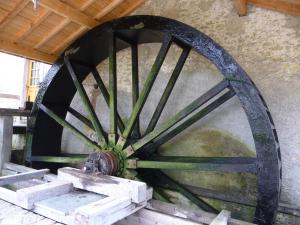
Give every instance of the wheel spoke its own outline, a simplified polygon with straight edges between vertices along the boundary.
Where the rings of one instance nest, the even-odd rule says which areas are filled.
[[[218,94],[225,89],[228,85],[227,81],[224,80],[218,84],[211,89],[200,97],[195,100],[181,111],[177,113],[165,122],[158,128],[154,129],[154,130],[132,145],[127,147],[125,151],[128,156],[132,154],[146,144],[158,137],[169,129],[174,126],[182,120],[193,112]],[[195,122],[199,119],[203,117],[233,96],[234,95],[233,91],[229,91],[218,99],[211,103],[206,107],[188,119],[180,125],[174,129],[180,133],[181,131]],[[171,131],[167,133],[168,135]]]
[[[117,127],[117,122],[116,124],[117,118],[116,114],[117,110],[117,88],[116,59],[116,39],[114,34],[112,31],[111,37],[109,43],[109,51],[108,49],[109,55],[109,94],[110,122],[110,129],[108,137],[109,141],[109,144],[114,145],[116,141]]]
[[[210,171],[233,172],[257,173],[257,162],[256,158],[231,157],[178,157],[172,156],[170,157],[158,156],[153,160],[135,160],[135,163],[130,162],[133,160],[128,160],[128,168],[133,165],[136,168],[161,169],[162,170],[187,170]]]
[[[172,129],[164,134],[162,136],[155,139],[154,140],[152,145],[151,148],[155,148],[165,143],[177,135],[202,118],[207,115],[215,109],[233,97],[236,94],[232,91],[229,91],[216,100],[194,115],[173,129]]]
[[[139,97],[139,87],[138,68],[138,49],[137,44],[133,44],[131,45],[132,63],[132,104],[133,109]],[[140,136],[140,126],[139,115],[137,115],[136,121],[133,130],[132,137],[135,138],[139,138]]]
[[[73,164],[77,164],[81,163],[85,161],[86,157],[81,156],[75,157],[70,157],[52,156],[32,156],[32,161],[41,162],[58,163]]]
[[[104,99],[108,106],[109,106],[109,94],[105,86],[103,81],[100,76],[96,68],[92,68],[91,71],[96,82],[104,98]],[[117,124],[120,131],[121,132],[123,132],[125,127],[123,122],[117,110]]]
[[[104,132],[102,127],[93,108],[86,92],[83,86],[79,81],[71,64],[68,58],[66,56],[65,59],[65,63],[69,72],[71,76],[75,86],[80,96],[84,106],[87,111],[89,115],[94,128],[95,128],[99,141],[101,147],[105,147],[106,145],[106,141]]]
[[[146,134],[152,131],[156,125],[164,108],[166,104],[177,80],[180,73],[189,54],[190,50],[190,48],[184,48],[179,59],[171,76],[169,80],[165,90],[158,104],[154,113],[146,130]]]
[[[94,128],[92,122],[80,113],[71,107],[69,107],[68,110],[68,112],[72,114],[73,116],[86,125],[90,128],[94,130]]]
[[[152,178],[151,180],[154,186],[160,187],[168,189],[174,190],[180,193],[201,209],[205,210],[206,211],[214,213],[218,213],[218,210],[213,207],[200,198],[182,185],[165,174],[165,173],[157,171],[155,175],[155,178]]]
[[[154,199],[165,202],[170,203],[172,203],[170,199],[168,197],[163,191],[161,188],[156,187],[155,189],[154,187],[153,194]]]
[[[120,138],[118,142],[117,147],[121,149],[125,145],[126,141],[126,140],[131,133],[139,115],[144,105],[152,87],[159,71],[167,54],[168,50],[171,45],[172,41],[172,37],[170,35],[166,35],[163,41],[162,45],[149,74],[145,82],[144,86],[134,107],[131,115],[123,133],[122,132],[122,137]]]
[[[71,131],[74,135],[84,142],[84,143],[90,147],[96,149],[94,148],[98,149],[101,147],[91,140],[81,132],[72,125],[57,115],[51,110],[42,104],[39,107],[40,109],[53,119],[58,123],[65,128],[66,128]]]

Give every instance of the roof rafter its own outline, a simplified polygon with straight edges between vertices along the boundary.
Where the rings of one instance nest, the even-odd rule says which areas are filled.
[[[70,19],[70,20],[80,24],[81,25],[85,26],[91,29],[92,28],[99,24],[100,23],[96,20],[85,14],[79,10],[76,9],[58,0],[42,0],[38,3],[42,6],[62,16]]]

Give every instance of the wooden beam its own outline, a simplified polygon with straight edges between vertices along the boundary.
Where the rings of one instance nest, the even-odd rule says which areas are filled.
[[[30,34],[32,33],[32,31],[38,27],[52,12],[47,9],[45,9],[34,21],[27,26],[23,27],[25,28],[21,30],[14,36],[16,37],[12,37],[12,42],[19,42],[25,38]]]
[[[5,40],[1,40],[0,38],[0,52],[3,52],[11,54],[16,55],[23,57],[32,59],[52,64],[58,57],[58,56],[45,53],[20,44],[14,43]]]
[[[71,22],[67,17],[66,19],[62,21],[60,25],[54,27],[54,29],[38,43],[35,46],[35,48],[39,48],[41,46],[49,40],[54,36],[61,30]],[[56,45],[55,49],[51,51],[51,55],[53,53],[59,52],[57,51],[58,49],[60,50],[64,47],[74,39],[82,33],[82,32],[87,30],[88,28],[84,27],[86,26],[81,26],[78,30],[73,32],[69,37],[65,38],[64,39],[60,44]],[[80,8],[80,11],[84,11],[86,9],[92,4],[96,1],[94,0],[89,0],[83,4]]]
[[[0,30],[2,30],[17,14],[18,16],[18,13],[24,9],[24,8],[28,3],[28,1],[26,0],[19,0],[15,5],[15,6],[0,23]]]
[[[292,14],[293,15],[300,16],[300,4],[295,3],[298,1],[287,0],[283,1],[284,0],[271,0],[273,1],[267,0],[247,0],[247,3],[260,7],[264,8],[281,12],[286,13]]]
[[[18,174],[5,176],[1,177],[0,178],[0,186],[2,186],[10,184],[17,182],[23,181],[35,178],[42,178],[45,174],[49,173],[49,169],[40,169],[42,170],[31,171]]]
[[[245,0],[234,0],[234,5],[240,17],[241,16],[245,16],[247,13],[247,1]]]
[[[100,19],[106,15],[114,9],[120,4],[125,1],[123,0],[112,0],[111,2],[98,13],[94,16],[94,18],[99,20]]]
[[[26,117],[30,115],[30,110],[15,109],[7,108],[0,108],[0,116],[22,116]]]
[[[45,7],[54,12],[75,22],[87,27],[91,29],[92,28],[98,25],[99,23],[98,21],[90,17],[79,10],[72,7],[58,0],[42,0],[38,3],[42,6]]]

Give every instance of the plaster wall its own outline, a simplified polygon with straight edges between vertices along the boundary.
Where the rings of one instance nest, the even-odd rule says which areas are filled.
[[[245,70],[258,87],[266,101],[274,120],[278,134],[281,148],[283,172],[281,201],[300,206],[300,121],[298,118],[300,111],[300,17],[293,16],[249,6],[247,16],[239,17],[234,9],[231,0],[168,0],[148,0],[134,14],[158,15],[175,19],[185,23],[207,34],[229,52]],[[181,155],[184,148],[185,154],[203,156],[234,156],[238,155],[247,156],[255,154],[252,136],[244,113],[236,99],[232,99],[207,117],[195,124],[184,133],[175,138],[172,142],[162,148],[162,154]],[[163,121],[221,80],[222,76],[216,68],[204,58],[195,53],[191,52],[159,123]],[[179,47],[172,46],[156,81],[141,116],[142,128],[144,128],[149,120],[180,54]],[[128,118],[131,110],[130,50],[124,50],[118,53],[118,109],[123,118]],[[160,47],[159,44],[139,46],[140,74],[141,78],[140,83],[142,85]],[[85,81],[84,85],[90,97],[105,128],[108,127],[107,109],[102,97],[94,87],[95,82],[90,75]],[[67,131],[63,132],[62,150],[66,152],[81,153],[89,150]],[[245,179],[253,181],[253,177],[239,177],[237,182],[226,184],[231,191],[238,187],[246,193],[255,192],[251,185],[244,185]],[[107,61],[103,61],[97,68],[107,84]],[[73,106],[85,115],[84,109],[79,104],[80,100],[77,94],[73,101]],[[204,186],[213,184],[218,189],[225,188],[219,183],[208,181],[202,173]],[[68,119],[79,128],[83,126],[68,114]],[[92,138],[96,137],[89,128],[84,127],[86,134]],[[228,183],[228,178],[219,173],[219,178],[224,183]],[[183,180],[188,183],[193,181],[182,174]],[[289,224],[296,224],[295,221]]]

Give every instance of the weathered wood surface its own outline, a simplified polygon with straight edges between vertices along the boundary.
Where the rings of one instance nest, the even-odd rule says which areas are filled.
[[[5,225],[62,225],[62,224],[55,221],[39,215],[37,214],[21,208],[3,200],[0,200],[0,224]]]
[[[213,221],[209,224],[212,225],[228,225],[228,222],[230,218],[231,214],[230,212],[226,210],[222,210],[217,216],[217,217],[213,219]]]
[[[83,189],[89,191],[110,196],[130,197],[133,203],[139,203],[143,202],[147,200],[147,185],[142,182],[130,180],[122,178],[102,175],[93,175],[87,174],[82,171],[78,169],[72,168],[62,168],[58,170],[58,179],[72,182],[75,188]]]
[[[11,184],[17,182],[31,179],[36,178],[42,178],[45,174],[49,173],[49,169],[43,169],[41,170],[31,171],[18,174],[11,175],[0,177],[0,186]]]
[[[2,108],[0,108],[0,116],[22,116],[26,117],[30,116],[30,110],[18,109]]]
[[[8,162],[10,159],[11,151],[12,147],[12,143],[13,125],[13,118],[9,116],[0,116],[0,173],[2,169],[5,162]]]
[[[169,215],[181,217],[189,220],[194,221],[205,224],[209,224],[215,219],[217,215],[212,213],[205,212],[205,211],[186,209],[180,207],[176,205],[159,201],[155,200],[150,200],[152,201],[149,201],[145,209],[149,209],[154,211],[163,213]],[[228,222],[228,225],[253,225],[255,224],[243,221],[241,221],[236,219],[230,218]]]
[[[73,189],[73,186],[71,182],[58,180],[51,182],[42,184],[31,187],[21,189],[16,191],[16,200],[21,207],[28,209],[33,209],[36,202],[53,197],[60,195],[65,194],[69,192]]]

